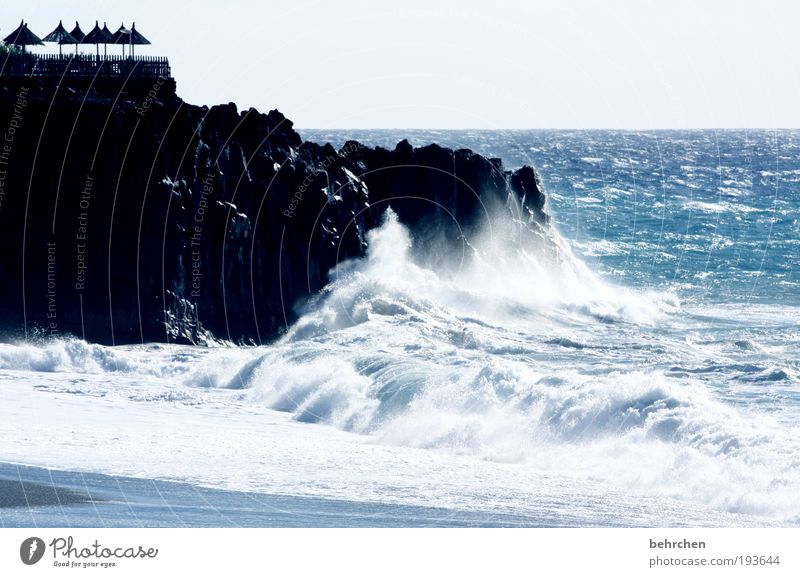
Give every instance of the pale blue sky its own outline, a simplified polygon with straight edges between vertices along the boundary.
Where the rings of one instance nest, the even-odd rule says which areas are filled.
[[[278,108],[302,127],[382,128],[585,128],[800,127],[800,33],[800,3],[788,0],[734,1],[511,1],[404,0],[400,2],[360,1],[173,1],[32,0],[4,5],[0,26],[3,37],[25,17],[33,31],[43,37],[62,19],[70,30],[77,18],[86,33],[98,18],[115,31],[121,21],[133,22],[154,44],[140,52],[169,56],[180,93],[189,103],[210,104],[233,101],[241,107]]]

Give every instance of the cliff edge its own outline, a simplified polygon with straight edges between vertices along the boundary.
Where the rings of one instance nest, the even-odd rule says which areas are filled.
[[[239,110],[233,103],[209,108],[186,104],[176,94],[173,79],[136,79],[132,82],[0,78],[0,239],[3,245],[0,254],[0,326],[6,338],[73,335],[104,344],[151,342],[205,343],[220,340],[247,344],[269,342],[296,319],[295,304],[324,287],[332,266],[365,252],[367,231],[379,225],[389,205],[417,239],[464,244],[493,209],[512,210],[516,218],[537,225],[546,223],[545,197],[535,171],[529,167],[508,172],[499,159],[489,159],[468,150],[452,150],[435,145],[414,148],[405,140],[390,150],[348,142],[340,149],[304,141],[279,111]]]

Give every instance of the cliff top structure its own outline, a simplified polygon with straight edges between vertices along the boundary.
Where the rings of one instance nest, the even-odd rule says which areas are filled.
[[[135,22],[129,30],[123,23],[114,34],[105,25],[101,28],[97,20],[94,29],[84,35],[77,22],[72,32],[67,32],[61,23],[42,40],[28,28],[24,21],[4,39],[5,54],[0,53],[0,75],[7,77],[56,78],[98,77],[145,78],[172,78],[168,58],[159,56],[135,56],[135,46],[152,44],[136,29]],[[41,45],[45,42],[59,44],[59,54],[38,54],[28,52],[27,47]],[[78,45],[95,45],[97,54],[79,54]],[[108,55],[108,44],[122,47],[122,55]],[[63,54],[63,45],[75,45],[75,54]],[[99,48],[101,43],[105,47],[101,56]]]

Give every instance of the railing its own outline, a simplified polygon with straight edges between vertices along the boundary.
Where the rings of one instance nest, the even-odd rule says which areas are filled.
[[[6,56],[0,56],[0,76],[13,77],[59,77],[63,76],[76,77],[154,77],[171,78],[171,69],[167,58],[155,56],[99,56],[82,54],[74,55],[62,55],[10,54]]]

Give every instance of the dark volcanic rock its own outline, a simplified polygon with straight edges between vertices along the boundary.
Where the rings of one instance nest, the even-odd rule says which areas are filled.
[[[390,205],[418,241],[433,237],[460,244],[499,206],[523,210],[530,222],[547,222],[542,189],[534,170],[527,166],[513,173],[504,170],[501,162],[464,150],[453,151],[436,145],[414,148],[405,140],[392,151],[348,142],[340,149],[303,141],[280,112],[238,111],[234,103],[210,108],[187,105],[175,95],[173,80],[98,84],[10,79],[0,77],[0,179],[0,275],[0,322],[7,337],[72,334],[97,342],[118,344],[147,341],[205,342],[214,339],[256,344],[273,338],[295,318],[294,304],[326,285],[328,272],[340,261],[362,254],[366,247],[366,231],[380,224],[384,211]]]

